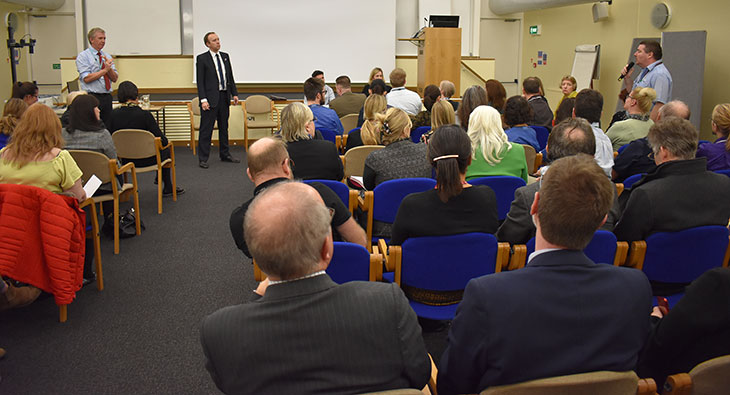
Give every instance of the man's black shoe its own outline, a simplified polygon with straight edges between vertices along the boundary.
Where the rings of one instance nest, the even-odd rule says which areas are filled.
[[[233,157],[229,155],[229,156],[222,158],[221,159],[222,162],[238,163],[242,162],[240,160]]]
[[[209,167],[208,163],[205,161],[200,161],[199,163],[199,167],[204,169],[208,169]]]
[[[180,195],[185,193],[185,190],[181,187],[177,186],[176,189],[177,195]],[[168,192],[163,190],[163,194],[162,192],[163,197],[168,197],[173,195],[173,193],[171,190]]]

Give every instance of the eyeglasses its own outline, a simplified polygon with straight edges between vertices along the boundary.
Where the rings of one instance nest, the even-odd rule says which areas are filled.
[[[335,214],[335,209],[330,207],[328,207],[328,209],[330,217],[330,220],[331,222]]]
[[[657,154],[653,151],[651,152],[646,156],[651,160],[654,161],[655,159],[655,155]]]

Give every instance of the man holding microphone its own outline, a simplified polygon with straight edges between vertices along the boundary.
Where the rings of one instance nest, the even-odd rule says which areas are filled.
[[[656,121],[659,109],[671,100],[672,92],[672,77],[662,60],[662,49],[658,41],[647,40],[640,42],[634,54],[636,65],[643,69],[636,81],[632,79],[629,73],[633,65],[633,61],[624,67],[621,74],[624,78],[625,88],[629,93],[634,89],[644,87],[651,87],[656,91],[657,95],[656,100],[650,114],[651,120]]]

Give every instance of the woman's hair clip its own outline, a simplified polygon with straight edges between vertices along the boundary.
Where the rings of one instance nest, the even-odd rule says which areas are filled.
[[[459,155],[455,154],[450,154],[452,155],[445,155],[437,157],[433,159],[433,162],[435,162],[442,159],[455,158],[459,158]]]

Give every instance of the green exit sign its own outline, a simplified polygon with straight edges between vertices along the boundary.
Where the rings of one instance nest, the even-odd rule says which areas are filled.
[[[52,69],[55,70],[60,70],[61,68],[61,64],[59,63],[56,63],[52,64]]]
[[[541,25],[533,25],[529,27],[529,34],[532,36],[536,36],[541,34]]]

